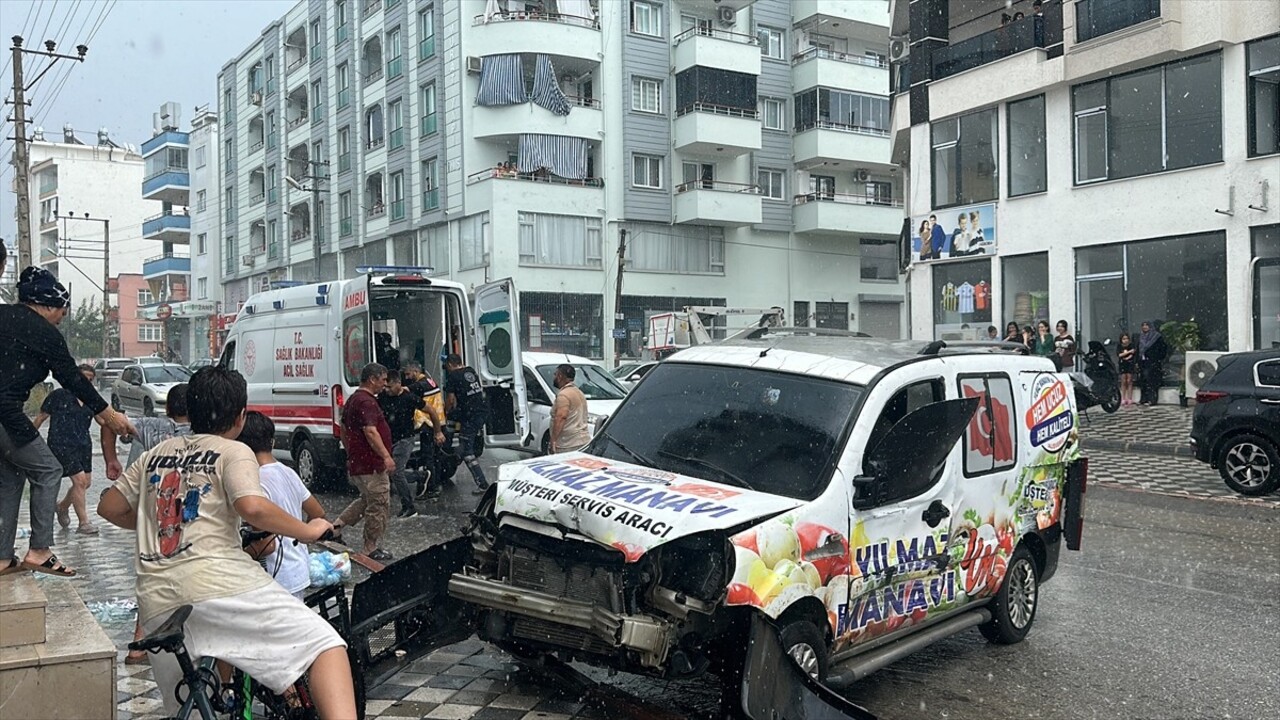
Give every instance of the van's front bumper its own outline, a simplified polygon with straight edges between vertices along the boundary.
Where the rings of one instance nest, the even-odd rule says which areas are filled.
[[[567,601],[562,598],[495,581],[457,573],[452,576],[448,585],[449,595],[472,605],[503,613],[512,621],[507,632],[517,639],[546,642],[554,645],[569,646],[602,654],[615,654],[626,649],[635,652],[642,667],[656,669],[665,664],[675,633],[675,628],[663,619],[641,614],[619,614],[599,606]]]

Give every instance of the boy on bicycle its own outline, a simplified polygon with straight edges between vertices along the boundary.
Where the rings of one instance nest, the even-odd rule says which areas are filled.
[[[276,693],[282,693],[306,672],[320,718],[348,720],[356,716],[352,676],[344,642],[329,624],[281,586],[242,550],[239,529],[242,518],[256,528],[307,542],[316,541],[332,528],[323,518],[302,523],[270,501],[261,488],[257,459],[248,447],[235,441],[246,422],[247,385],[239,373],[215,366],[203,368],[189,380],[187,397],[192,436],[170,438],[145,454],[102,497],[98,511],[103,518],[121,528],[137,530],[137,593],[144,630],[154,631],[181,605],[194,607],[184,627],[188,652],[195,657],[214,657],[233,664]],[[172,690],[181,678],[175,658],[163,654],[153,657],[153,672],[169,715],[178,710]]]

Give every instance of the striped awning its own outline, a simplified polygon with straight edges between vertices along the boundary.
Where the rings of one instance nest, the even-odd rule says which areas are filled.
[[[486,55],[482,59],[479,87],[476,99],[477,104],[483,106],[500,106],[526,103],[528,99],[524,80],[522,58],[520,54]]]
[[[559,177],[573,179],[585,179],[587,175],[587,140],[580,138],[538,134],[521,134],[519,143],[518,168],[519,173],[534,173],[544,168]]]
[[[536,59],[536,63],[533,88],[531,99],[536,104],[547,109],[556,115],[565,116],[570,113],[570,106],[564,94],[557,83],[555,72],[549,56],[544,54],[539,54]]]

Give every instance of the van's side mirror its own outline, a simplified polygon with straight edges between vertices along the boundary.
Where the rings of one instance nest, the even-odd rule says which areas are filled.
[[[853,505],[857,510],[873,507],[894,499],[912,497],[931,486],[937,468],[944,462],[972,419],[979,406],[978,398],[963,398],[932,403],[914,410],[893,426],[876,447],[869,450],[864,463],[865,475],[854,478],[855,496]],[[874,491],[864,495],[864,487]]]

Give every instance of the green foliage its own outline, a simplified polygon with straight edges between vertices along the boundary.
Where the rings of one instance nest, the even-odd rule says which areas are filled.
[[[1198,323],[1193,318],[1186,321],[1170,321],[1163,323],[1160,327],[1160,331],[1173,352],[1182,352],[1199,350],[1202,340]]]
[[[60,329],[66,338],[71,355],[78,360],[89,358],[98,358],[103,356],[102,347],[103,330],[106,323],[101,305],[94,299],[76,306],[60,325]],[[116,333],[112,331],[113,340]]]

